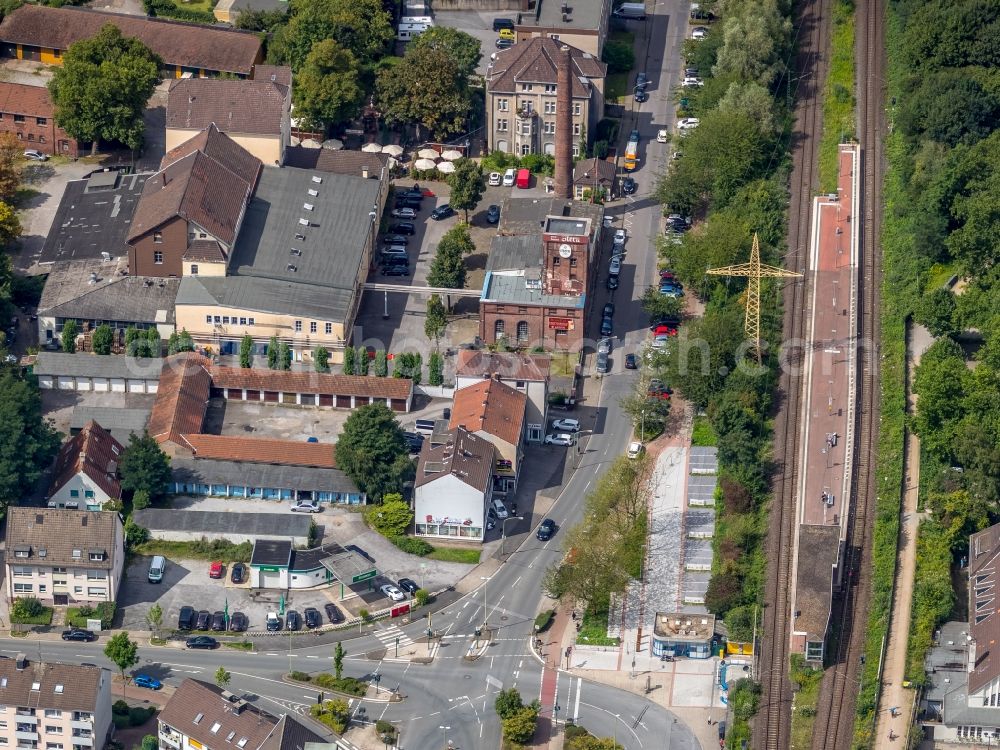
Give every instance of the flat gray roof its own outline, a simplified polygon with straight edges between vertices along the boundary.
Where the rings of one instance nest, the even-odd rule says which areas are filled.
[[[34,260],[39,263],[101,258],[101,252],[107,252],[114,256],[121,255],[134,211],[146,180],[151,173],[120,175],[116,172],[98,172],[88,179],[74,180],[67,183],[54,220],[39,257]]]
[[[549,28],[562,28],[568,31],[597,30],[609,12],[609,5],[608,0],[589,0],[585,2],[572,2],[566,3],[561,0],[537,0],[535,14],[521,13],[521,22],[516,26],[521,27],[539,26]],[[571,12],[564,22],[563,18],[562,7],[565,3],[571,8]]]
[[[33,374],[40,375],[75,377],[91,377],[141,379],[158,381],[162,365],[162,358],[137,358],[119,355],[97,355],[90,353],[72,353],[39,351],[33,366]]]
[[[538,305],[545,305],[554,307],[583,309],[585,305],[585,293],[577,296],[544,294],[541,288],[529,288],[526,283],[524,275],[492,272],[487,272],[481,296],[481,301],[490,301]]]
[[[340,470],[336,469],[228,461],[209,459],[174,458],[171,463],[173,481],[184,483],[213,484],[307,491],[322,491],[358,494],[359,490],[350,478]]]
[[[297,513],[265,513],[219,512],[149,508],[133,512],[134,522],[152,532],[165,530],[198,533],[244,533],[248,536],[268,536],[294,538],[308,537],[311,519]]]
[[[376,570],[375,564],[353,550],[341,548],[328,556],[321,559],[320,563],[332,573],[340,581],[344,583],[350,583],[352,578]]]
[[[522,270],[530,268],[541,269],[542,255],[542,243],[539,235],[496,235],[491,240],[491,245],[486,268],[486,272],[497,271]]]
[[[546,233],[554,234],[587,236],[589,228],[589,222],[583,218],[559,217],[546,217],[545,228]]]
[[[343,320],[349,313],[354,290],[339,289],[273,279],[231,276],[223,277],[198,277],[188,276],[181,279],[176,300],[177,305],[217,305],[251,311],[280,314],[299,315],[320,320]]]
[[[592,227],[600,227],[604,213],[603,206],[566,199],[549,197],[527,198],[511,197],[503,201],[498,233],[504,235],[541,234],[548,216],[590,218]]]
[[[287,539],[256,539],[254,543],[250,564],[258,566],[272,566],[289,567],[292,557],[292,542]]]
[[[147,424],[151,409],[103,407],[95,406],[78,406],[73,409],[70,422],[70,430],[72,434],[81,430],[89,421],[94,420],[102,427],[109,431],[114,438],[124,445],[127,445],[131,434],[141,435]]]

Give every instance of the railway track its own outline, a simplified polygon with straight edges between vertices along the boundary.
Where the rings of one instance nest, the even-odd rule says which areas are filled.
[[[763,687],[762,709],[758,716],[754,734],[754,747],[758,750],[786,750],[790,745],[791,704],[792,694],[788,671],[788,655],[790,635],[790,600],[793,582],[792,563],[797,516],[798,458],[802,380],[799,370],[805,351],[789,352],[788,363],[781,374],[779,387],[784,396],[783,408],[776,423],[775,445],[780,446],[767,544],[768,562],[765,583],[764,637],[762,641],[759,677]],[[803,341],[806,321],[806,281],[811,203],[816,188],[819,144],[822,128],[822,90],[819,84],[825,79],[825,53],[828,48],[830,0],[809,0],[802,7],[797,23],[799,49],[794,72],[790,73],[789,92],[794,92],[796,100],[793,155],[787,251],[784,267],[802,273],[804,278],[787,283],[783,291],[784,314],[783,341]]]
[[[814,734],[814,748],[825,750],[851,750],[853,737],[855,701],[865,637],[865,624],[870,593],[870,574],[863,562],[870,553],[875,507],[879,396],[878,388],[879,302],[881,271],[881,255],[878,243],[881,211],[882,136],[884,91],[883,36],[884,0],[861,0],[857,7],[856,40],[857,80],[864,83],[859,88],[858,106],[862,175],[860,190],[860,205],[863,221],[860,237],[859,324],[858,366],[860,370],[855,451],[853,463],[853,495],[848,523],[846,567],[848,584],[833,614],[836,640],[835,660],[824,679]]]

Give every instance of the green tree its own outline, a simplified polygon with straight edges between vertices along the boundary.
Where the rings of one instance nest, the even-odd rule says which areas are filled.
[[[134,150],[140,148],[143,141],[144,125],[143,116],[146,105],[160,79],[163,61],[137,38],[125,36],[114,24],[106,23],[96,35],[71,44],[64,54],[61,65],[55,67],[49,90],[55,106],[55,122],[77,140],[93,142],[92,153],[96,153],[99,140],[120,142]]]
[[[132,504],[133,510],[140,510],[148,508],[152,502],[148,490],[144,489],[140,489],[133,492]]]
[[[498,692],[494,702],[494,710],[501,719],[514,715],[524,707],[523,700],[518,690],[512,687]]]
[[[23,168],[23,145],[13,132],[0,133],[0,200],[9,201],[14,198],[16,192],[20,186]]]
[[[684,306],[682,300],[661,294],[656,286],[650,286],[643,295],[641,302],[643,309],[652,320],[657,320],[666,317],[680,317]]]
[[[392,68],[379,72],[376,83],[376,99],[386,121],[391,126],[415,124],[417,128],[418,140],[423,140],[425,132],[440,140],[464,132],[471,107],[471,98],[466,81],[461,76],[455,61],[446,50],[433,47],[414,47],[410,46],[402,60]]]
[[[282,341],[279,345],[278,362],[278,369],[285,371],[289,370],[291,366],[292,354],[290,347],[286,342]]]
[[[443,375],[444,361],[440,351],[434,350],[430,355],[428,363],[428,381],[430,385],[438,386],[442,385],[444,380]]]
[[[375,360],[375,375],[378,377],[386,377],[388,374],[388,365],[387,354],[385,350],[377,350]]]
[[[158,329],[153,327],[146,329],[145,334],[147,356],[152,357],[158,357],[162,356],[162,341]]]
[[[390,409],[383,402],[363,406],[353,411],[346,421],[336,447],[338,467],[347,474],[370,500],[378,500],[387,494],[400,492],[408,468],[412,469],[402,431]]]
[[[231,673],[225,669],[225,667],[220,666],[216,671],[214,677],[215,682],[219,687],[224,689],[227,688],[231,681]]]
[[[278,369],[279,357],[280,352],[279,343],[276,335],[273,335],[269,340],[266,353],[267,358],[268,368],[272,370]]]
[[[138,546],[149,540],[149,530],[135,523],[130,515],[126,520],[124,527],[125,542],[128,549],[133,550]]]
[[[327,348],[320,346],[314,352],[314,366],[316,371],[320,373],[330,373],[329,360],[330,354]]]
[[[602,56],[602,61],[608,64],[608,74],[617,74],[626,73],[632,70],[635,65],[635,55],[632,46],[626,42],[609,39],[605,44]]]
[[[62,350],[67,353],[74,353],[76,350],[76,338],[78,334],[78,326],[75,320],[67,320],[64,324],[61,336],[61,342]]]
[[[355,351],[353,347],[347,346],[344,351],[342,368],[344,375],[353,375],[355,371]]]
[[[141,437],[137,437],[134,433],[130,435],[128,447],[126,446],[119,463],[119,471],[122,489],[131,492],[146,491],[153,502],[163,496],[171,476],[169,458],[162,450],[154,438],[145,431]]]
[[[1,371],[0,376],[0,512],[12,502],[24,495],[25,488],[33,487],[58,451],[59,437],[49,421],[43,421],[40,396],[37,386],[33,380],[22,379],[9,371]]]
[[[389,14],[380,0],[291,0],[291,20],[276,32],[270,46],[270,54],[278,61],[287,63],[297,72],[302,69],[310,52],[316,44],[324,40],[333,39],[349,51],[364,65],[369,65],[383,55],[394,35]]]
[[[95,354],[102,355],[110,355],[111,353],[114,336],[112,328],[106,324],[101,324],[93,331],[91,342],[92,349]]]
[[[535,732],[539,710],[536,702],[530,705],[524,706],[514,713],[502,719],[502,734],[510,742],[519,745],[524,745],[530,742]]]
[[[385,495],[381,504],[370,506],[366,511],[365,515],[369,525],[385,537],[391,538],[405,535],[413,521],[413,512],[410,507],[409,503],[405,502],[398,493],[390,493]]]
[[[157,750],[158,746],[158,738],[154,735],[146,735],[142,738],[140,750]]]
[[[295,80],[293,95],[296,117],[301,118],[309,128],[322,131],[328,127],[347,120],[356,115],[365,92],[360,83],[360,66],[351,51],[341,46],[334,39],[325,39],[314,44]]]
[[[427,303],[427,310],[425,322],[425,334],[434,341],[436,349],[438,347],[440,338],[444,333],[448,325],[446,309],[439,295],[433,293]]]
[[[972,384],[972,374],[967,368],[960,346],[950,339],[944,338],[937,341],[926,350],[915,372],[913,388],[918,397],[914,429],[921,438],[923,447],[942,458],[950,457],[959,424],[965,414],[965,400]]]
[[[190,352],[194,351],[195,347],[192,335],[183,328],[177,335],[177,338],[175,344],[175,351],[170,352],[168,347],[168,353]]]
[[[464,79],[474,74],[482,56],[482,47],[479,40],[467,33],[448,26],[433,26],[422,33],[409,43],[409,47],[420,47],[441,50],[448,54],[454,62],[458,73]]]
[[[915,313],[916,320],[925,326],[932,335],[936,337],[951,335],[957,332],[956,319],[956,311],[957,305],[955,295],[947,288],[938,288],[923,297]]]
[[[367,376],[369,371],[370,363],[366,347],[362,346],[358,346],[355,350],[355,374],[362,376]]]
[[[460,158],[454,162],[455,171],[447,177],[447,181],[451,188],[450,203],[453,207],[464,211],[464,220],[468,224],[468,211],[476,207],[482,198],[485,190],[482,169],[478,163],[470,159]]]
[[[241,340],[240,346],[239,359],[241,368],[246,369],[252,368],[253,358],[253,337],[249,334],[245,334]]]
[[[344,656],[345,658],[345,651],[341,642],[338,641],[335,648],[333,662],[334,662],[335,676],[338,681],[342,679]]]
[[[267,10],[247,9],[240,11],[235,20],[234,27],[241,30],[272,32],[288,20],[287,9],[282,8],[271,11]]]
[[[154,603],[146,613],[146,621],[155,637],[158,633],[162,625],[163,613],[161,606],[157,603]]]
[[[460,224],[447,231],[440,241],[428,275],[428,285],[436,287],[461,289],[465,287],[466,271],[463,256],[469,246],[475,249],[469,234],[467,225]]]
[[[15,239],[20,236],[22,230],[20,222],[16,212],[14,208],[5,202],[0,202],[0,247],[7,247]]]
[[[104,649],[104,655],[119,668],[121,674],[123,689],[123,697],[125,694],[125,672],[138,663],[137,644],[129,639],[128,632],[121,632],[111,637]]]

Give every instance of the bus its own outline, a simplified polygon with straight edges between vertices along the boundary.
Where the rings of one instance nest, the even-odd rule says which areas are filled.
[[[634,130],[630,133],[625,152],[624,167],[626,170],[631,171],[635,169],[637,165],[638,160],[639,130]]]

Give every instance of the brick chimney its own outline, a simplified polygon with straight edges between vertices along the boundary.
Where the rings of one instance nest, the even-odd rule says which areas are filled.
[[[571,198],[573,165],[572,148],[573,133],[572,116],[572,81],[570,47],[562,45],[557,60],[556,121],[555,146],[554,195],[560,198]]]

